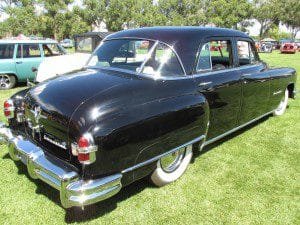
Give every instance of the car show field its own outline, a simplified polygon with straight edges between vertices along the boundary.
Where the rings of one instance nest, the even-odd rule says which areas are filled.
[[[85,212],[78,208],[65,210],[60,206],[58,193],[46,184],[40,181],[32,180],[28,175],[25,166],[19,162],[13,162],[9,157],[6,146],[0,145],[0,161],[1,181],[6,185],[0,185],[0,208],[0,224],[29,223],[42,224],[46,223],[57,224],[79,222],[88,222],[92,224],[117,224],[121,223],[136,224],[166,224],[201,224],[205,223],[224,224],[300,224],[299,209],[299,174],[300,142],[299,138],[300,128],[300,102],[299,97],[295,100],[289,100],[289,107],[282,117],[267,117],[205,148],[194,157],[192,164],[181,179],[171,184],[159,189],[155,187],[144,179],[126,187],[114,197],[94,205],[85,207]],[[268,54],[260,54],[261,59],[273,66],[280,67],[294,67],[300,74],[300,54],[280,54],[278,50]],[[20,87],[0,92],[0,102],[4,102],[11,95],[26,87]],[[296,90],[300,90],[300,85],[298,81]],[[0,120],[4,121],[3,113],[1,113]],[[4,111],[1,103],[0,112]]]

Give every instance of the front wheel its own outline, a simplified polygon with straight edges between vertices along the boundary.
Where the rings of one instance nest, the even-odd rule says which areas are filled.
[[[277,108],[273,113],[274,116],[279,116],[283,115],[287,107],[288,103],[289,93],[287,88],[285,91],[285,92],[284,96],[280,102],[278,107]]]
[[[3,90],[10,89],[14,87],[16,83],[16,79],[15,76],[6,74],[0,74],[0,90]]]
[[[184,147],[173,153],[167,155],[161,158],[157,163],[157,167],[154,171],[151,176],[151,180],[155,185],[160,187],[170,183],[176,180],[181,177],[186,170],[192,158],[193,153],[192,150],[192,145],[188,145],[190,146]]]

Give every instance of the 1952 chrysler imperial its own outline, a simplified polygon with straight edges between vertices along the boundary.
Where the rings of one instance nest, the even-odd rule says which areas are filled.
[[[288,68],[271,69],[259,59],[253,40],[240,31],[217,28],[183,27],[153,27],[122,31],[111,35],[101,42],[85,69],[44,82],[16,94],[4,103],[4,112],[9,125],[1,125],[0,132],[3,142],[7,143],[10,156],[14,160],[20,160],[27,165],[28,172],[32,178],[42,180],[60,191],[60,197],[63,207],[82,206],[95,203],[116,194],[124,186],[148,175],[154,184],[162,186],[178,179],[185,171],[192,157],[193,152],[269,114],[280,115],[284,113],[289,98],[295,98],[296,73],[294,69]]]

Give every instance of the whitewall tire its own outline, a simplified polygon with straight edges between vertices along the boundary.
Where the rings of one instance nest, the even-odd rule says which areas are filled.
[[[280,102],[278,107],[277,108],[273,113],[274,116],[279,116],[283,115],[287,107],[288,103],[289,93],[288,89],[286,89],[284,95],[284,96]]]
[[[193,153],[192,150],[192,145],[179,149],[177,152],[169,154],[161,158],[157,163],[157,167],[154,171],[151,176],[151,180],[155,185],[160,187],[170,183],[176,180],[182,176],[186,170],[192,158]]]

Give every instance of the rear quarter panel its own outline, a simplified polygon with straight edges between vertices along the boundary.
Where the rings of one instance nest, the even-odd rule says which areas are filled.
[[[283,98],[285,89],[291,84],[295,84],[295,88],[296,86],[296,72],[294,69],[290,68],[273,68],[269,70],[270,74],[270,106],[272,110],[276,109],[281,99]]]
[[[207,132],[208,111],[206,100],[203,95],[196,90],[193,79],[184,79],[180,81],[160,81],[138,82],[137,87],[134,82],[112,90],[93,99],[88,105],[92,106],[96,104],[103,106],[101,118],[96,123],[86,120],[84,121],[86,125],[80,129],[88,129],[94,136],[99,147],[97,154],[97,160],[95,163],[85,167],[85,175],[91,177],[99,176],[121,171],[159,155],[188,142],[204,134]],[[86,112],[91,111],[86,102],[76,113],[72,120],[78,120],[89,117]],[[71,133],[71,137],[77,136]],[[115,98],[111,96],[120,96]]]

